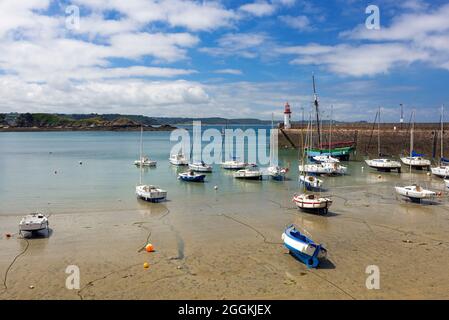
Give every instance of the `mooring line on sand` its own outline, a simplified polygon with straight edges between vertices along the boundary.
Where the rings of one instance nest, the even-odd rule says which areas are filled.
[[[265,243],[269,244],[282,245],[283,243],[278,242],[274,242],[268,241],[264,234],[252,226],[246,223],[232,217],[226,214],[221,214],[218,216],[223,216],[248,228],[252,230],[262,237],[264,242]]]
[[[342,292],[346,295],[350,297],[353,300],[357,300],[357,299],[345,290],[331,281],[324,277],[320,275],[319,274],[309,270],[309,273],[325,281],[335,288]]]
[[[4,278],[3,285],[6,291],[8,289],[7,284],[7,280],[8,274],[10,270],[19,257],[26,253],[26,252],[28,249],[30,244],[28,239],[22,237],[22,238],[19,239],[26,241],[26,245],[25,249],[14,257],[14,258],[7,268],[5,274]]]

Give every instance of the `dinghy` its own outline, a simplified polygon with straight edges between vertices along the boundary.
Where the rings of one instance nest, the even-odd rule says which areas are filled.
[[[204,182],[206,175],[202,174],[198,174],[193,171],[194,170],[189,170],[189,171],[182,173],[178,174],[178,178],[183,181],[192,182]]]
[[[184,154],[183,154],[181,150],[178,154],[174,154],[170,155],[169,162],[174,165],[179,166],[184,166],[188,165],[188,161]]]
[[[136,193],[137,197],[143,200],[151,202],[159,202],[166,199],[167,195],[167,191],[166,191],[155,186],[149,185],[138,185],[140,186],[136,186]]]
[[[20,233],[24,231],[29,232],[34,232],[42,230],[48,230],[48,228],[49,224],[48,219],[44,214],[38,213],[35,213],[24,216],[19,223],[19,231]]]
[[[309,211],[327,214],[329,208],[332,204],[332,200],[326,197],[322,197],[315,194],[298,194],[300,195],[295,194],[292,200],[297,206],[300,210]]]
[[[284,242],[284,246],[288,249],[290,253],[302,262],[309,268],[316,268],[319,264],[319,259],[325,259],[327,255],[327,250],[321,245],[317,244],[311,239],[305,236],[292,225],[287,227],[282,235],[282,241]]]
[[[285,179],[285,176],[288,171],[288,168],[282,168],[278,166],[272,166],[267,168],[267,172],[270,177],[275,180],[280,181]]]
[[[316,191],[320,190],[323,183],[323,181],[315,176],[305,175],[300,175],[299,178],[299,180],[301,184],[305,185],[306,189],[310,191]]]
[[[212,172],[212,166],[206,164],[202,161],[198,163],[193,163],[189,164],[189,169],[190,169],[197,172]]]
[[[321,175],[343,175],[347,173],[347,167],[343,166],[338,163],[317,163],[313,164],[314,163],[311,164],[299,165],[298,168],[300,172],[305,172],[310,174]]]
[[[414,185],[406,186],[402,187],[398,186],[395,187],[396,193],[405,197],[407,197],[414,202],[419,202],[423,199],[431,199],[435,197],[437,193],[430,190],[427,190],[416,184],[412,184]]]
[[[246,169],[239,170],[234,173],[234,178],[239,179],[255,180],[259,180],[262,179],[262,173],[256,165],[252,165],[245,168]]]
[[[149,157],[145,156],[138,160],[134,161],[134,164],[137,166],[142,166],[147,167],[156,166],[157,162],[155,160],[151,160]]]

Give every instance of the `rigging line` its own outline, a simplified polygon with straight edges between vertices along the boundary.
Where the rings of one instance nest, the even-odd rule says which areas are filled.
[[[350,297],[354,300],[358,300],[356,298],[342,288],[326,278],[320,275],[319,274],[309,270],[309,273],[312,274],[317,277],[325,281],[345,294]]]

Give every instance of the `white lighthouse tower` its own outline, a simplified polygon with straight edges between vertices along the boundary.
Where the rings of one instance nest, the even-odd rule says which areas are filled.
[[[284,129],[290,129],[291,127],[291,111],[290,106],[287,101],[286,105],[285,103],[284,118]]]

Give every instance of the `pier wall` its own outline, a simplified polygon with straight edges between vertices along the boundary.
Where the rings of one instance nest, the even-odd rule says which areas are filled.
[[[378,137],[377,124],[374,130],[372,124],[342,124],[333,126],[332,133],[332,141],[356,141],[356,152],[350,159],[361,160],[368,157],[378,157],[377,141]],[[401,155],[409,154],[410,144],[410,133],[408,125],[404,124],[402,130],[399,124],[381,124],[380,129],[381,153],[386,155],[390,155],[396,158]],[[435,153],[435,158],[439,160],[440,154],[440,124],[416,124],[414,132],[414,150],[419,153],[423,153],[428,158],[432,158],[433,153]],[[292,141],[296,148],[301,145],[301,133],[305,138],[306,128],[297,127],[296,128],[279,130],[278,139],[279,148],[293,148]],[[444,132],[444,155],[449,158],[449,130]],[[329,126],[323,128],[322,132],[323,142],[329,141]],[[316,140],[316,129],[313,134]],[[449,124],[444,124],[447,129]]]

